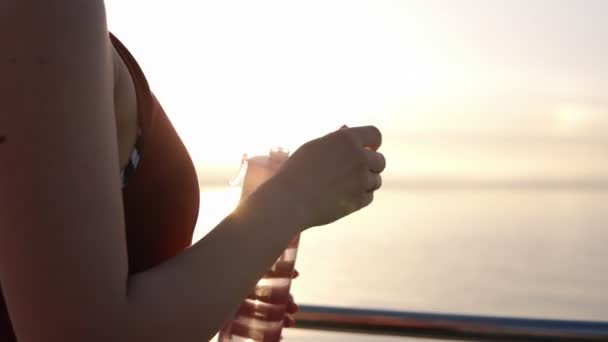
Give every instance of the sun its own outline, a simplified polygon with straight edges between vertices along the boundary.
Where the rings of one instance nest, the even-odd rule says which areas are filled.
[[[592,110],[583,106],[577,105],[562,105],[557,110],[555,115],[556,121],[556,128],[559,133],[572,134],[581,130],[589,121],[593,115]]]

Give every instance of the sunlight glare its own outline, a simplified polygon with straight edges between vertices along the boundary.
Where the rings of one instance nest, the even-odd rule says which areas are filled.
[[[226,185],[225,187],[218,187],[211,189],[202,189],[201,193],[200,208],[199,213],[205,213],[200,215],[198,221],[193,240],[194,243],[199,240],[208,233],[228,215],[236,208],[240,197],[241,190],[241,186],[230,186]]]

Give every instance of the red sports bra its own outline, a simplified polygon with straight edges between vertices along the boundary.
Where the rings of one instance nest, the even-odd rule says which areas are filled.
[[[191,244],[199,208],[199,185],[194,166],[186,149],[158,101],[150,90],[145,76],[134,58],[120,41],[114,36],[110,35],[113,44],[127,66],[132,77],[136,90],[140,135],[129,166],[124,170],[125,183],[122,190],[125,216],[129,269],[130,274],[144,271],[157,265],[180,253]],[[0,342],[16,342],[3,296],[0,296]]]

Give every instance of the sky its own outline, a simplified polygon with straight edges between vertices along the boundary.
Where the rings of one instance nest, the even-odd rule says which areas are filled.
[[[383,130],[388,165],[387,176],[395,182],[405,179],[601,179],[608,175],[608,44],[604,44],[608,31],[608,2],[600,0],[575,1],[465,0],[370,0],[276,1],[106,0],[109,27],[129,48],[142,65],[153,90],[163,104],[200,170],[202,182],[228,179],[237,170],[242,152],[259,152],[278,144],[295,150],[301,144],[345,125],[375,124]]]

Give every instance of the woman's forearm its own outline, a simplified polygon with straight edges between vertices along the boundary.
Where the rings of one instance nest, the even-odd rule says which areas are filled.
[[[236,211],[225,219],[207,236],[180,255],[151,270],[134,276],[130,279],[128,301],[129,319],[133,319],[132,341],[204,341],[212,337],[254,287],[256,282],[269,268],[287,246],[291,238],[297,233],[302,222],[293,210],[289,199],[278,191],[277,186],[265,186],[242,203]]]

